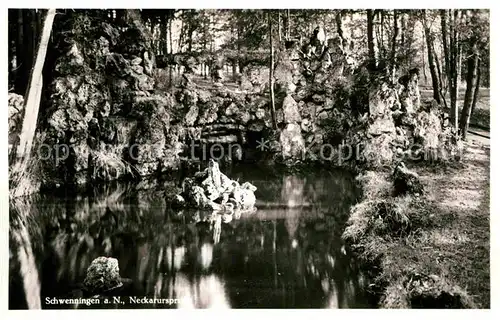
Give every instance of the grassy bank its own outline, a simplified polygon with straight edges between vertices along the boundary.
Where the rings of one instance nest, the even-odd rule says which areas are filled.
[[[368,265],[376,268],[371,287],[376,293],[380,294],[380,307],[387,308],[490,308],[489,218],[489,147],[469,142],[462,162],[444,166],[412,166],[412,170],[418,173],[426,191],[421,195],[413,195],[393,196],[392,172],[365,172],[357,178],[363,190],[364,197],[362,202],[353,207],[348,224],[343,236],[359,254]]]

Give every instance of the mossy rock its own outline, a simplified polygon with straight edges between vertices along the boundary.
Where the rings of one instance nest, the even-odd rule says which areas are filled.
[[[85,288],[89,291],[93,293],[101,293],[112,289],[118,287],[122,285],[121,278],[119,272],[118,260],[114,258],[104,257],[100,257],[93,260],[91,264],[87,270],[87,274],[84,283]]]

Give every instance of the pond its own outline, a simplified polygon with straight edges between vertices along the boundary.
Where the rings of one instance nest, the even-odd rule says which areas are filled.
[[[84,194],[65,194],[38,195],[31,203],[11,203],[9,308],[23,309],[30,305],[45,309],[60,308],[374,308],[372,297],[366,292],[367,278],[342,242],[341,236],[350,208],[357,200],[357,193],[352,175],[344,171],[318,171],[305,174],[292,174],[245,164],[222,170],[231,178],[250,182],[256,186],[257,210],[215,227],[209,221],[210,212],[181,212],[173,210],[167,205],[165,192],[178,182],[174,178],[152,189],[142,190],[140,184],[117,184],[102,186]],[[101,303],[75,304],[75,300],[64,301],[56,299],[81,297],[80,289],[91,261],[100,256],[114,257],[118,260],[121,276],[126,284],[118,292],[120,303],[106,304]],[[19,215],[26,215],[25,223],[19,223]]]

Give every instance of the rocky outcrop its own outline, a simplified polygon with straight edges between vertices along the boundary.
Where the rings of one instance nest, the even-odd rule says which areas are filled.
[[[62,158],[55,154],[48,160],[54,169],[54,178],[69,183],[80,184],[97,180],[112,180],[128,175],[144,176],[170,169],[175,169],[178,165],[178,149],[167,141],[169,127],[170,111],[173,107],[174,101],[168,94],[159,94],[154,92],[155,81],[153,77],[154,59],[146,33],[139,19],[131,13],[126,20],[127,28],[123,31],[102,20],[90,18],[85,11],[75,11],[62,24],[67,32],[61,33],[56,40],[60,45],[59,57],[56,61],[54,73],[55,77],[49,88],[51,93],[50,106],[47,112],[47,135],[49,143],[69,149],[66,156]]]
[[[201,87],[192,81],[192,70],[199,59],[186,56],[182,63],[186,69],[181,86],[168,93],[155,90],[155,60],[145,30],[137,18],[126,19],[126,28],[116,28],[103,20],[91,19],[82,11],[76,11],[61,24],[65,31],[56,39],[59,50],[54,72],[55,77],[50,86],[50,104],[47,110],[47,144],[67,147],[66,156],[61,158],[54,152],[48,161],[55,180],[77,183],[116,179],[130,175],[148,176],[179,168],[183,153],[192,143],[210,145],[238,144],[244,148],[249,144],[253,149],[259,141],[248,141],[248,137],[270,140],[272,146],[269,151],[292,163],[310,156],[306,149],[316,153],[326,144],[336,147],[345,143],[356,148],[361,145],[362,162],[371,166],[387,165],[395,156],[404,155],[413,142],[422,144],[422,150],[434,149],[452,136],[443,132],[438,112],[422,110],[417,85],[418,75],[412,74],[401,88],[375,81],[364,75],[362,68],[356,69],[353,58],[342,42],[334,39],[309,51],[295,43],[277,52],[274,73],[277,129],[273,127],[268,94],[269,71],[267,67],[247,63],[243,71],[240,88],[218,86]],[[9,107],[9,127],[14,126],[17,112]],[[231,153],[225,155],[229,159],[242,157],[240,151],[236,156]]]
[[[410,114],[419,111],[420,105],[420,94],[418,84],[419,69],[411,69],[409,73],[403,76],[399,80],[399,82],[402,86],[401,90],[400,95],[401,106],[403,111]]]
[[[346,140],[348,145],[354,150],[359,150],[357,157],[353,159],[356,165],[367,167],[371,169],[390,166],[393,162],[408,159],[413,161],[418,160],[447,160],[459,154],[459,144],[453,142],[453,136],[450,132],[451,128],[445,124],[440,106],[434,101],[430,103],[420,104],[420,97],[416,85],[417,77],[415,71],[406,77],[412,80],[405,83],[403,87],[399,85],[390,85],[384,82],[374,83],[370,88],[368,94],[368,112],[357,121],[357,127],[349,132]]]

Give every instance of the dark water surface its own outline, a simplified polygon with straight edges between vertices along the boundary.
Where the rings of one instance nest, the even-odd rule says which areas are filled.
[[[163,186],[141,191],[139,184],[106,186],[85,195],[66,196],[54,195],[40,195],[31,203],[16,203],[11,205],[9,305],[11,309],[22,309],[28,306],[45,308],[203,308],[362,308],[373,307],[370,296],[364,292],[367,277],[357,269],[356,262],[345,249],[340,238],[351,205],[355,203],[357,196],[352,175],[341,171],[300,174],[276,173],[245,164],[225,171],[228,176],[241,182],[248,181],[256,186],[257,211],[220,225],[220,239],[214,239],[215,226],[208,222],[211,212],[176,212],[167,207]],[[121,303],[115,304],[65,304],[48,304],[47,300],[79,297],[86,270],[92,260],[100,256],[117,257],[125,285],[112,295],[121,297]],[[133,303],[129,297],[179,299],[176,303],[170,304],[159,301],[148,303]],[[23,227],[17,218],[21,212],[29,217]]]

